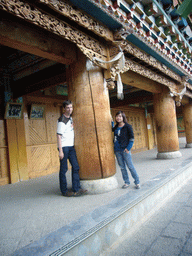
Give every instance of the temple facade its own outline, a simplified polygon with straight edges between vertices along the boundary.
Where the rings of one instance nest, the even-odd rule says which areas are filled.
[[[179,148],[179,136],[186,136],[186,147],[190,149],[192,145],[192,24],[192,17],[190,12],[192,1],[188,0],[181,1],[173,0],[145,0],[141,1],[127,0],[38,0],[34,1],[18,0],[0,0],[0,71],[1,75],[0,86],[0,102],[1,106],[0,117],[0,185],[18,182],[58,172],[59,168],[59,162],[56,133],[57,121],[62,112],[62,102],[67,99],[72,100],[74,107],[73,115],[75,134],[75,146],[80,167],[80,174],[81,182],[85,187],[91,185],[95,191],[105,191],[116,186],[116,182],[114,176],[116,171],[111,128],[111,119],[118,110],[123,110],[126,114],[129,123],[133,126],[135,141],[132,151],[134,153],[157,147],[157,158],[171,158],[182,157]]]

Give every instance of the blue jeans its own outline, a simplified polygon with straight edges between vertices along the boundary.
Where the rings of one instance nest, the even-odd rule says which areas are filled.
[[[60,187],[61,193],[63,194],[67,192],[67,186],[66,173],[68,169],[67,159],[69,159],[69,161],[72,166],[72,190],[75,192],[77,192],[80,188],[79,168],[79,165],[77,160],[75,148],[72,146],[70,147],[63,147],[64,158],[61,160],[60,161],[60,171],[59,175]]]
[[[119,152],[115,152],[115,153],[117,160],[119,166],[121,170],[123,179],[126,184],[130,184],[130,182],[128,174],[126,167],[126,164],[132,176],[134,180],[135,185],[140,183],[138,174],[137,173],[134,166],[132,160],[131,154],[130,150],[129,153],[118,151]]]

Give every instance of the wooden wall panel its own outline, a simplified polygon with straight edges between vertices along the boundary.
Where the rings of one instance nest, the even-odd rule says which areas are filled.
[[[8,161],[8,153],[6,137],[5,128],[5,122],[4,120],[0,120],[0,185],[4,185],[9,183],[9,178]]]
[[[18,165],[18,152],[17,135],[16,120],[12,119],[7,119],[6,121],[7,133],[7,137],[9,142],[8,145],[8,155],[9,159],[10,177],[11,183],[19,182],[20,181]]]
[[[44,145],[40,146],[30,146],[27,148],[28,154],[28,163],[29,161],[30,165],[28,165],[29,174],[29,178],[34,178],[48,174],[51,166],[51,157],[50,146],[48,145]]]
[[[137,152],[148,149],[147,132],[146,120],[144,110],[131,108],[120,108],[122,109],[116,108],[112,108],[111,111],[114,122],[115,122],[115,117],[116,113],[120,110],[124,111],[125,114],[127,119],[128,123],[132,125],[133,130],[135,139],[132,150],[132,152]]]
[[[14,183],[28,179],[27,158],[26,147],[25,130],[24,121],[23,119],[19,120],[20,119],[7,119],[6,122],[7,137],[8,143],[8,149],[9,167],[10,177],[11,183]]]
[[[9,174],[8,165],[8,161],[7,154],[8,156],[7,148],[0,148],[0,185],[4,185],[9,183]]]
[[[52,168],[56,171],[58,171],[58,167],[60,166],[60,163],[58,155],[58,150],[56,145],[54,144],[52,145],[50,145],[51,154]]]
[[[30,120],[29,118],[28,127],[28,138],[27,145],[32,145],[43,144],[47,142],[47,137],[45,120]]]
[[[0,148],[3,147],[7,147],[7,144],[5,132],[5,121],[4,120],[0,120]]]
[[[26,109],[25,122],[26,130],[27,152],[28,165],[29,179],[47,175],[48,174],[59,171],[59,166],[60,166],[58,153],[57,146],[57,138],[56,134],[57,126],[57,121],[61,114],[61,104],[55,100],[52,102],[48,101],[47,104],[44,98],[43,104],[47,105],[46,106],[45,111],[45,118],[42,120],[31,120]],[[27,105],[36,104],[41,104],[39,99],[39,102],[33,101],[27,101],[26,103]]]
[[[47,105],[46,108],[46,120],[47,138],[47,142],[50,143],[57,143],[56,131],[57,129],[57,121],[61,114],[60,108],[59,106]]]

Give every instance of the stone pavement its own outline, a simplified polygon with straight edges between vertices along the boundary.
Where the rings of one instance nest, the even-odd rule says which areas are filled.
[[[185,185],[170,199],[156,212],[141,225],[138,225],[136,229],[131,233],[123,237],[122,239],[103,255],[117,256],[129,256],[127,255],[136,256],[175,256],[173,255],[182,256],[187,256],[192,255],[192,179]]]
[[[141,184],[141,189],[136,192],[133,182],[127,190],[120,189],[123,183],[120,171],[118,167],[116,175],[119,185],[117,189],[104,194],[91,195],[75,198],[70,198],[62,197],[59,190],[58,173],[53,174],[48,176],[35,179],[14,184],[6,185],[0,187],[0,210],[1,214],[0,223],[0,255],[5,256],[12,254],[17,250],[35,242],[49,234],[77,220],[102,206],[106,207],[111,202],[116,199],[131,195],[137,193],[142,193],[142,185],[144,189],[146,183],[155,184],[159,179],[159,175],[164,173],[168,175],[176,171],[192,161],[192,153],[190,148],[185,148],[185,138],[180,138],[180,150],[182,154],[181,158],[165,160],[157,160],[156,157],[157,152],[156,149],[139,153],[133,154],[133,161],[140,178]],[[71,185],[70,176],[70,171],[68,173],[69,189]]]

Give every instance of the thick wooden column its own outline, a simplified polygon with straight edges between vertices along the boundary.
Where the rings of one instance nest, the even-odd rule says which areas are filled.
[[[178,132],[177,127],[176,112],[174,99],[170,96],[168,88],[165,87],[162,93],[154,95],[154,108],[156,123],[157,145],[158,151],[157,158],[173,158],[180,157],[181,155],[179,148]]]
[[[108,93],[108,89],[104,88],[104,81],[102,69],[96,66],[92,66],[84,54],[78,51],[78,61],[68,67],[67,74],[69,99],[72,100],[74,107],[73,117],[75,134],[75,146],[80,167],[80,176],[81,180],[97,180],[110,177],[114,175],[116,171],[113,147],[113,141],[111,129],[111,120],[109,98]],[[104,186],[106,186],[107,179],[104,179]],[[96,184],[97,187],[101,185],[101,181]]]
[[[186,143],[186,147],[191,148],[192,146],[192,104],[186,104],[185,106],[184,104],[183,111],[183,115],[185,127]]]

